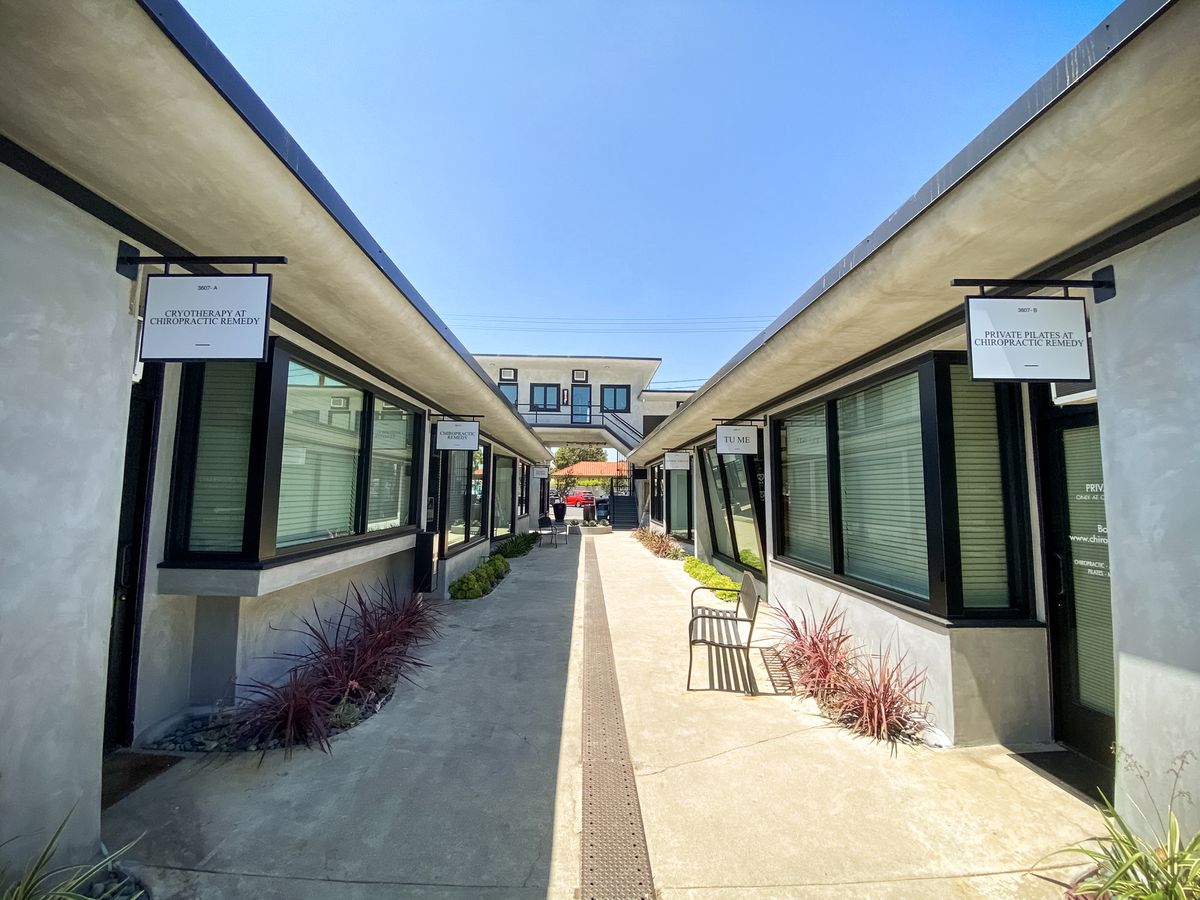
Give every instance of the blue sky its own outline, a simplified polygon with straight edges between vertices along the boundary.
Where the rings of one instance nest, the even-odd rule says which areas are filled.
[[[1114,1],[835,3],[700,0],[585,3],[517,0],[335,3],[310,0],[184,0],[184,5],[305,149],[413,283],[473,352],[661,355],[660,386],[707,377],[845,254],[1112,10]]]

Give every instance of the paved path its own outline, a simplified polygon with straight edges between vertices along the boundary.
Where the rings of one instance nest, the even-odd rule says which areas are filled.
[[[146,830],[132,857],[159,898],[287,898],[295,900],[581,896],[581,717],[585,574],[580,542],[573,537],[569,549],[535,549],[487,599],[448,605],[445,636],[424,654],[431,667],[371,720],[336,740],[332,756],[309,751],[218,764],[189,759],[134,793],[104,814],[105,841],[113,847]],[[657,560],[624,533],[592,537],[600,572],[628,741],[656,889],[662,898],[875,897],[1060,897],[1062,872],[1045,855],[1099,830],[1095,809],[1023,765],[1003,748],[890,751],[833,727],[786,694],[770,694],[770,675],[754,660],[760,696],[705,690],[685,692],[687,593],[693,584],[676,562]],[[707,683],[705,664],[697,658],[697,686]]]

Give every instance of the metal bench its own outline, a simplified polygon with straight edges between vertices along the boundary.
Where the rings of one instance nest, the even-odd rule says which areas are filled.
[[[713,591],[724,590],[705,586],[696,587],[690,594],[691,618],[689,624],[689,667],[687,681],[687,690],[691,691],[691,678],[694,659],[694,647],[698,645],[740,651],[745,663],[745,693],[754,694],[751,685],[750,648],[758,609],[761,602],[754,580],[749,574],[744,573],[736,607],[719,607],[696,606],[696,594],[701,591]]]

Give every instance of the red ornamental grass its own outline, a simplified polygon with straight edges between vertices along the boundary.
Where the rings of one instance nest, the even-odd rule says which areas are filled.
[[[309,669],[293,668],[280,686],[254,680],[247,688],[251,700],[240,710],[234,727],[245,744],[260,747],[264,755],[272,739],[288,749],[301,744],[307,747],[315,745],[328,753],[330,736],[329,721],[335,709],[335,703],[319,680]]]
[[[888,650],[857,659],[832,699],[830,713],[832,718],[856,733],[894,744],[900,741],[912,742],[917,740],[927,721],[927,705],[917,699],[926,679],[925,671],[906,667],[904,653],[894,657]]]
[[[777,649],[781,660],[803,692],[813,697],[824,707],[839,690],[843,681],[850,675],[854,653],[851,634],[844,628],[844,614],[834,603],[818,621],[814,611],[811,618],[801,610],[799,623],[783,608],[777,610],[783,624],[780,629],[783,639]]]

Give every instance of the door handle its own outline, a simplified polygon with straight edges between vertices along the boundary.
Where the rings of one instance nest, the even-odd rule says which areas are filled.
[[[130,573],[132,554],[134,546],[132,543],[126,543],[121,545],[119,552],[118,573],[118,577],[117,582],[120,587],[126,589],[132,587],[130,580]]]
[[[1060,607],[1064,604],[1067,596],[1065,559],[1062,554],[1058,552],[1052,552],[1050,556],[1054,563],[1054,570],[1057,580],[1053,593]]]

